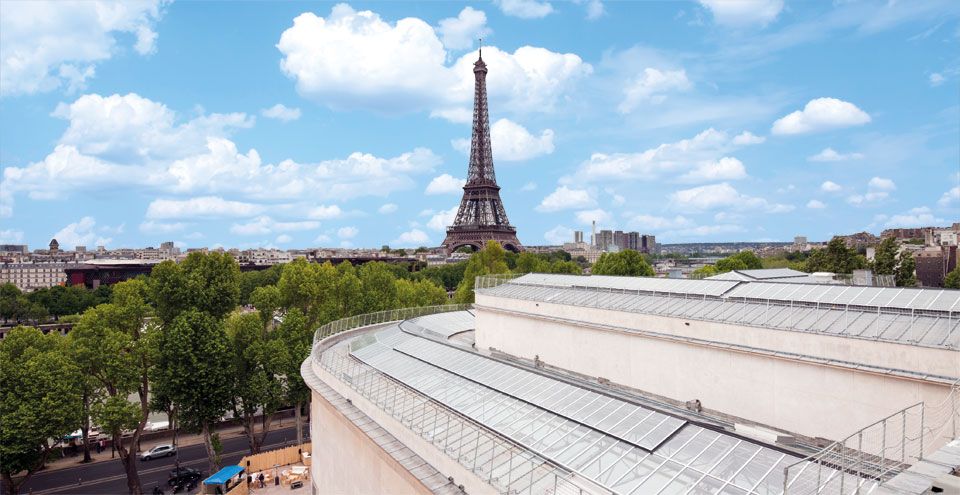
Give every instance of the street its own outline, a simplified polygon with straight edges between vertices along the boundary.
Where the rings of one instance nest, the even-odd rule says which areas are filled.
[[[33,475],[20,491],[23,493],[31,492],[36,495],[49,494],[122,494],[127,493],[126,477],[119,459],[61,469],[42,471]],[[174,469],[176,456],[143,462],[136,461],[144,494],[150,494],[154,486],[159,485],[167,494],[173,490],[166,484],[170,471]],[[205,477],[209,476],[206,454],[203,444],[180,447],[180,466],[199,469]],[[224,452],[221,465],[225,466],[238,463],[242,457],[249,452],[246,437],[241,436],[223,440]],[[267,436],[262,450],[269,450],[296,443],[296,428],[291,427],[270,431]],[[149,445],[143,444],[144,450],[149,449]]]

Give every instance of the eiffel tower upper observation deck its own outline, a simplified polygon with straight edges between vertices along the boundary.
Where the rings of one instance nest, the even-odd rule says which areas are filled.
[[[515,252],[520,251],[522,247],[516,235],[516,230],[509,222],[499,194],[500,188],[497,184],[493,164],[485,78],[488,72],[481,53],[474,65],[475,83],[475,101],[473,115],[471,147],[467,182],[463,188],[464,193],[453,225],[448,227],[447,234],[442,246],[448,253],[464,246],[469,246],[480,250],[488,240],[498,241],[504,248]]]

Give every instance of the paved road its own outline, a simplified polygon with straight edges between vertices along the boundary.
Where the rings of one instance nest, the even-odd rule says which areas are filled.
[[[32,476],[22,489],[23,494],[33,489],[33,495],[58,494],[127,494],[126,478],[122,465],[118,459],[51,471],[42,471]],[[168,493],[172,491],[166,484],[169,473],[174,467],[174,457],[160,459],[137,463],[140,479],[145,493],[149,494],[157,483]],[[206,453],[203,444],[186,446],[180,449],[180,466],[199,469],[208,477]],[[242,457],[248,453],[246,438],[241,436],[223,440],[224,447],[223,466],[238,463]],[[296,431],[294,426],[269,432],[265,441],[264,449],[268,450],[296,442]],[[78,485],[78,477],[82,478],[82,484]]]

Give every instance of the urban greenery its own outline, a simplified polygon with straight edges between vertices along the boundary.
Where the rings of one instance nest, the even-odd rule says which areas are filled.
[[[495,241],[488,241],[484,248],[472,254],[466,264],[462,278],[454,293],[454,300],[458,303],[474,303],[474,286],[476,277],[483,275],[513,273],[522,274],[531,272],[581,274],[582,270],[578,264],[570,260],[570,255],[562,251],[556,253],[544,254],[525,253],[516,254],[504,250],[500,244]]]
[[[591,273],[597,275],[641,276],[655,276],[655,271],[646,260],[639,252],[632,250],[624,250],[616,253],[603,253],[591,269]]]

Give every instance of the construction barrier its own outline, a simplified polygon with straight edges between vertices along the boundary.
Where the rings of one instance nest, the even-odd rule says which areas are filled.
[[[272,469],[276,466],[283,466],[293,464],[302,463],[310,468],[309,458],[305,459],[302,453],[311,454],[311,443],[306,443],[299,446],[293,446],[269,451],[243,457],[238,465],[245,468],[247,473],[255,473],[267,470]]]

